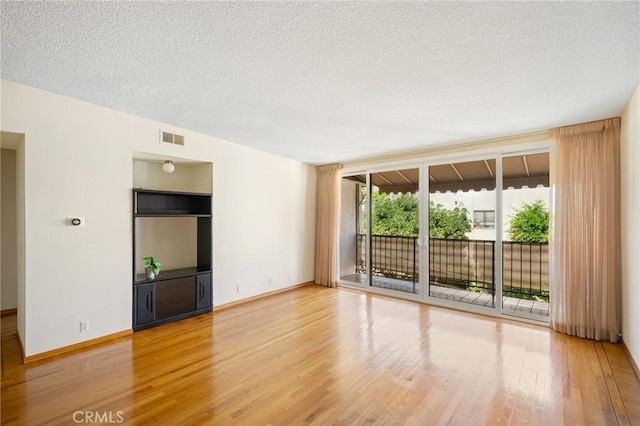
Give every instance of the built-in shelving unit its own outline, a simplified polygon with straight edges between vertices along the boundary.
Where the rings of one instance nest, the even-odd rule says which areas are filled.
[[[184,216],[211,217],[211,194],[190,193],[186,193],[163,191],[141,190],[134,190],[135,195],[134,200],[134,215],[138,217],[149,216],[153,217],[162,216]]]
[[[133,329],[137,331],[143,329],[211,311],[213,302],[212,297],[211,267],[212,255],[212,198],[210,194],[162,191],[139,189],[133,189]],[[164,270],[153,279],[148,279],[144,273],[137,273],[136,266],[143,260],[137,257],[137,246],[145,236],[138,234],[139,221],[143,221],[147,218],[186,218],[193,218],[197,221],[196,252],[195,264],[180,268]],[[161,229],[155,233],[162,233]]]

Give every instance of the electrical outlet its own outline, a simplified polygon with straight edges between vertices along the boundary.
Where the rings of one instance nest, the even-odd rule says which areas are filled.
[[[237,293],[239,293],[240,292],[239,285],[238,283],[237,285]]]
[[[268,282],[269,286],[273,285],[272,284],[272,279],[273,278],[269,277]]]
[[[87,320],[85,321],[81,321],[80,324],[80,332],[88,332],[89,330],[89,321]]]

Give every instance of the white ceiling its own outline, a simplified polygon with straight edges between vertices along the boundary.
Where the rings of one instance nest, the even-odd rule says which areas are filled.
[[[3,78],[307,162],[326,163],[536,131],[619,115],[640,81],[640,2],[462,2],[61,2],[1,2]]]

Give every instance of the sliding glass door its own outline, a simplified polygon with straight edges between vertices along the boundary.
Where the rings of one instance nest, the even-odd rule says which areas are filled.
[[[419,168],[409,168],[375,172],[370,175],[371,211],[371,231],[369,237],[371,254],[370,283],[372,287],[382,288],[405,293],[419,294],[419,248],[417,243],[420,235],[419,182]]]
[[[368,193],[367,184],[368,180],[366,174],[358,174],[350,176],[343,177],[341,183],[341,213],[340,236],[340,279],[347,284],[363,286],[369,284],[368,265],[368,247],[367,238],[369,225],[368,216]]]
[[[342,214],[340,246],[341,283],[350,285],[480,312],[492,312],[544,320],[548,319],[549,282],[548,259],[549,154],[541,150],[505,155],[495,154],[454,161],[431,161],[396,167],[373,169],[344,175],[342,179]],[[531,221],[541,226],[535,231]]]
[[[502,213],[505,223],[503,235],[503,313],[536,319],[549,319],[549,247],[548,243],[550,194],[549,183],[549,152],[537,153],[533,152],[503,157],[503,174]]]
[[[496,190],[496,159],[490,159],[441,164],[429,166],[429,296],[446,300],[494,308],[496,304]]]
[[[341,280],[347,283],[412,294],[420,294],[419,275],[420,248],[417,241],[420,236],[420,176],[419,167],[379,171],[342,177],[341,255]]]

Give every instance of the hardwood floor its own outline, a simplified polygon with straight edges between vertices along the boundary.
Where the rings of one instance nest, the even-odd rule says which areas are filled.
[[[123,420],[125,424],[216,424],[220,425],[359,424],[532,424],[536,425],[621,424],[640,424],[640,385],[620,346],[568,337],[544,327],[480,316],[352,291],[311,285],[209,314],[139,332],[115,342],[23,366],[17,362],[17,351],[3,325],[2,424],[74,424],[74,420]]]

